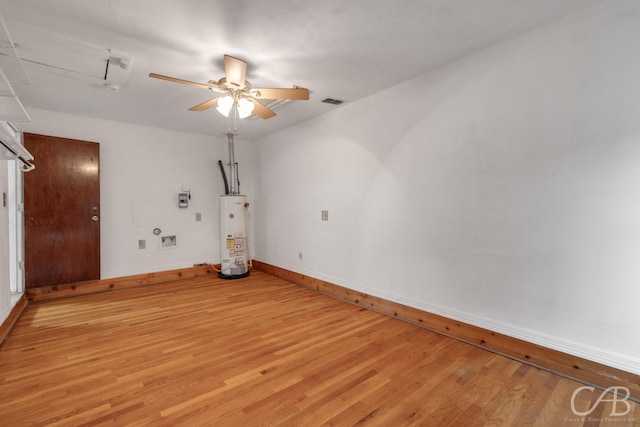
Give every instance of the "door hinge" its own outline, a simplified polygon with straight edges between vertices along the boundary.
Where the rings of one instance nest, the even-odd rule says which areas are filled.
[[[7,205],[7,194],[8,193],[4,192],[2,194],[2,199],[3,207],[6,207]]]

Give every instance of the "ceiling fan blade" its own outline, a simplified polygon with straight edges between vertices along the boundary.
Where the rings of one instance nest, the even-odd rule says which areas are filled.
[[[189,85],[206,89],[211,89],[211,86],[206,84],[199,83],[181,79],[166,76],[153,73],[149,73],[149,77],[155,78],[168,81],[173,82]]]
[[[270,109],[266,107],[256,100],[251,98],[244,98],[246,99],[254,104],[254,108],[253,113],[263,118],[264,119],[268,119],[275,116],[277,114]]]
[[[303,100],[309,100],[309,90],[305,88],[299,88],[255,88],[251,90],[251,95],[259,99],[280,99]]]
[[[244,61],[234,57],[228,55],[224,55],[224,59],[226,82],[237,86],[243,88],[245,84],[246,71],[247,67],[247,63]]]
[[[204,102],[193,107],[188,110],[190,111],[201,111],[205,110],[214,106],[218,103],[219,98],[214,98],[212,99]]]

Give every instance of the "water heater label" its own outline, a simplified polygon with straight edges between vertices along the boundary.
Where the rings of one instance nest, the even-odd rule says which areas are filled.
[[[228,237],[226,240],[226,248],[230,256],[234,256],[236,257],[244,255],[245,241],[244,237],[240,236],[237,236],[232,238]],[[241,232],[237,234],[242,234]]]

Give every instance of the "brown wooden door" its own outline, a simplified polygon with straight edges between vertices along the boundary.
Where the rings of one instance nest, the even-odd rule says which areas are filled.
[[[24,144],[35,157],[36,169],[24,175],[25,243],[25,288],[31,288],[100,279],[100,194],[99,171],[99,143],[25,133]]]

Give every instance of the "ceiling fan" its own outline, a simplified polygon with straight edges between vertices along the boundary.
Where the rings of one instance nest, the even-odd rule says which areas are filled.
[[[229,118],[232,109],[240,119],[255,114],[266,120],[277,115],[273,111],[258,101],[258,99],[275,100],[279,99],[292,100],[309,100],[309,90],[296,86],[289,88],[255,88],[245,79],[247,66],[247,62],[228,55],[224,55],[225,76],[218,80],[210,80],[206,83],[199,83],[153,73],[149,73],[150,77],[197,87],[221,94],[214,98],[197,105],[188,110],[193,111],[202,111],[215,106],[220,113]]]

